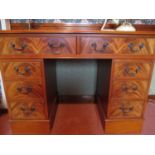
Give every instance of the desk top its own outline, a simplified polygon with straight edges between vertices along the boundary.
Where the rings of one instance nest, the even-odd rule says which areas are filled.
[[[31,28],[29,31],[28,26],[26,23],[12,23],[11,26],[11,30],[0,30],[0,34],[41,34],[39,33],[46,34],[52,33],[65,34],[106,34],[125,35],[155,35],[155,25],[134,25],[137,31],[135,32],[129,32],[117,31],[115,30],[117,26],[118,25],[112,24],[107,24],[104,31],[101,31],[102,24],[72,24],[54,23],[31,23]]]
[[[55,29],[51,29],[53,30],[0,30],[0,34],[103,34],[120,35],[155,35],[155,31],[140,31],[130,32],[111,30],[103,30],[105,31],[97,30],[78,30],[74,29],[70,30],[63,29],[65,30],[59,29],[61,30]]]

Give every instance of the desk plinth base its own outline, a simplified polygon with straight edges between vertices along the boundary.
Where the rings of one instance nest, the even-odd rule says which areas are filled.
[[[11,130],[12,128],[12,134],[29,135],[33,135],[31,134],[35,135],[34,134],[36,135],[43,134],[49,134],[50,132],[50,121],[48,120],[10,120]]]
[[[143,119],[119,119],[121,120],[117,119],[105,119],[104,124],[105,135],[106,134],[140,134],[141,132],[141,131],[143,124]]]

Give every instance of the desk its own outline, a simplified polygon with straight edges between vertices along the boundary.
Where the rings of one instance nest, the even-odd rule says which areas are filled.
[[[22,30],[0,31],[0,67],[6,96],[9,109],[10,122],[13,134],[48,134],[57,109],[57,105],[60,99],[58,97],[56,75],[56,62],[60,60],[82,60],[91,59],[96,60],[98,69],[97,74],[97,83],[95,95],[95,101],[98,105],[104,130],[106,134],[140,134],[143,123],[143,117],[147,102],[148,92],[152,75],[155,56],[155,33],[152,31],[122,32],[108,31],[102,32],[98,30],[80,30],[52,29],[50,30]]]

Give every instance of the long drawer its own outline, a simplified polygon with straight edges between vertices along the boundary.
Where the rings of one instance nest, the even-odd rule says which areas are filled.
[[[80,54],[108,54],[112,53],[119,54],[138,55],[147,55],[154,54],[155,52],[155,47],[154,45],[155,39],[151,38],[131,37],[114,37],[100,36],[102,35],[94,36],[91,35],[87,36],[81,36],[80,39]]]
[[[28,55],[45,54],[51,54],[55,55],[60,54],[71,54],[71,55],[76,53],[76,37],[72,36],[68,36],[52,35],[54,36],[44,37],[26,37],[28,36],[22,37],[6,37],[0,38],[0,54],[11,55],[19,55],[24,54]]]

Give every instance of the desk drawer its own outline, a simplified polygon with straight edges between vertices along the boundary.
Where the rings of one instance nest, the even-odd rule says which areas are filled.
[[[49,37],[45,38],[47,37],[42,38],[42,41],[43,47],[41,51],[41,53],[48,54],[58,55],[65,54],[76,54],[76,37],[66,37],[54,36],[56,37],[52,36],[54,37]]]
[[[3,76],[5,80],[18,79],[26,78],[26,80],[29,79],[37,79],[42,77],[42,62],[40,61],[36,61],[28,62],[26,61],[24,62],[20,60],[21,61],[17,61],[11,62],[9,61],[1,62],[1,66],[3,74]]]
[[[144,99],[146,97],[148,89],[148,81],[142,80],[125,80],[123,81],[119,80],[115,80],[112,85],[112,95],[111,93],[112,98],[124,98],[129,99],[133,98],[138,99]]]
[[[82,36],[84,37],[80,37],[80,54],[99,54],[114,53],[115,49],[115,44],[113,42],[112,38],[96,36]]]
[[[76,37],[72,36],[65,36],[54,35],[56,36],[42,37],[8,37],[0,38],[0,54],[16,55],[25,54],[51,54],[55,55],[62,54],[76,54]]]
[[[148,38],[126,37],[124,38],[114,38],[115,41],[114,41],[117,47],[116,53],[119,54],[125,54],[142,55],[155,54],[155,39]]]
[[[47,117],[45,113],[45,104],[44,104],[39,100],[29,100],[21,99],[19,100],[18,100],[10,102],[10,111],[11,119],[16,120],[30,120],[37,119],[35,120],[39,119],[38,120],[42,119],[46,119]]]
[[[151,61],[147,61],[131,60],[115,60],[113,64],[114,72],[113,70],[113,75],[114,79],[125,78],[136,78],[149,79],[150,77],[153,66],[153,63]]]
[[[147,38],[123,37],[117,37],[91,36],[84,36],[80,37],[80,53],[83,54],[106,54],[110,53],[121,54],[127,54],[142,55],[155,54],[155,39],[151,38]]]
[[[2,37],[4,38],[0,38],[0,53],[3,54],[15,55],[22,54],[38,54],[39,51],[38,50],[37,46],[39,46],[40,38],[22,37]]]
[[[112,101],[109,106],[108,113],[108,118],[138,118],[142,117],[143,111],[143,107],[145,102],[142,100],[112,100]]]
[[[15,100],[15,99],[17,100],[22,97],[23,99],[24,97],[26,101],[29,98],[38,98],[43,99],[44,95],[43,90],[43,86],[41,82],[39,81],[5,81],[5,86],[7,98],[9,100]]]

